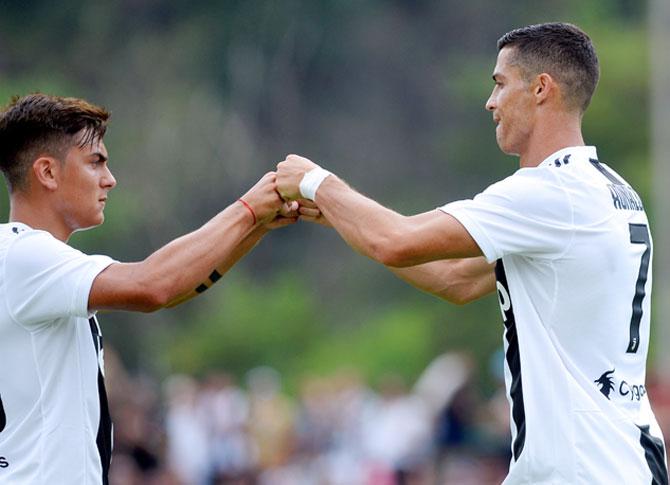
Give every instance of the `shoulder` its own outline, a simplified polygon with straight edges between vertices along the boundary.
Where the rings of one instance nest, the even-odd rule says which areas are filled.
[[[86,257],[84,253],[53,237],[50,233],[40,230],[27,229],[15,232],[5,240],[7,241],[5,260],[6,271],[11,270],[25,272],[39,271],[58,264],[60,262]]]
[[[19,231],[14,239],[11,243],[12,247],[17,250],[32,250],[36,251],[41,249],[41,252],[74,254],[79,255],[84,255],[82,252],[59,240],[47,231],[29,229],[24,231]],[[33,255],[38,257],[38,254]]]
[[[521,168],[512,175],[491,185],[475,197],[475,201],[497,205],[504,209],[517,211],[529,214],[534,213],[544,213],[548,216],[556,212],[563,213],[570,204],[568,196],[563,183],[558,174],[549,167],[540,166],[532,168]]]

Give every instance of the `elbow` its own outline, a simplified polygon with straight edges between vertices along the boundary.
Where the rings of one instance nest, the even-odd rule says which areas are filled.
[[[392,248],[382,247],[375,247],[372,252],[372,259],[386,266],[393,267],[398,267],[398,257]]]
[[[383,247],[375,250],[372,258],[384,265],[390,267],[398,268],[408,266],[405,262],[405,258],[404,254],[395,247]]]
[[[143,303],[138,309],[139,312],[147,314],[156,312],[157,311],[165,307],[165,305],[157,303]]]
[[[482,295],[476,292],[474,288],[470,287],[461,287],[451,292],[446,299],[452,303],[461,306],[463,306],[479,299]]]
[[[401,238],[388,237],[373,246],[372,255],[373,259],[388,267],[400,268],[414,265],[414,255],[411,248],[401,242]]]
[[[468,295],[458,293],[454,294],[444,295],[443,298],[451,303],[460,306],[464,306],[474,300]]]
[[[414,235],[413,225],[406,223],[406,217],[402,216],[392,224],[387,225],[380,230],[366,233],[368,256],[385,266],[399,268],[416,265],[419,261],[417,259],[417,239]]]
[[[455,283],[442,290],[439,294],[441,298],[451,303],[459,306],[463,306],[479,298],[477,296],[469,285],[463,284]]]
[[[143,313],[152,313],[166,307],[170,301],[169,293],[162,288],[154,287],[146,287],[142,291],[138,292],[136,302],[137,310]]]
[[[146,313],[152,313],[168,306],[172,298],[167,291],[154,291],[148,301],[147,309]]]

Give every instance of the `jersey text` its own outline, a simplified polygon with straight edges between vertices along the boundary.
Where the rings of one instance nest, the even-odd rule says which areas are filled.
[[[637,193],[630,187],[625,185],[607,184],[612,197],[613,204],[616,209],[622,210],[643,211],[644,209],[641,199]]]

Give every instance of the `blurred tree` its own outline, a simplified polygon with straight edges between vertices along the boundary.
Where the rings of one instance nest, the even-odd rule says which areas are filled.
[[[483,0],[430,2],[425,0],[213,1],[124,0],[117,2],[85,2],[81,0],[0,2],[0,99],[36,90],[88,98],[112,109],[113,121],[106,141],[119,185],[111,194],[105,227],[75,235],[72,243],[92,253],[107,253],[121,260],[136,260],[183,232],[193,229],[240,195],[289,151],[314,157],[375,198],[404,213],[424,211],[458,198],[469,197],[516,169],[516,160],[498,152],[490,115],[482,108],[491,88],[496,39],[509,29],[525,24],[558,19],[577,23],[592,35],[601,57],[602,80],[584,124],[587,139],[648,198],[648,64],[644,23],[647,2],[628,0],[522,0],[511,3]],[[103,317],[106,335],[131,366],[159,372],[174,370],[201,372],[208,366],[220,366],[239,371],[263,362],[292,373],[354,362],[371,375],[392,366],[409,376],[449,345],[471,349],[482,367],[501,340],[495,297],[459,309],[418,293],[377,266],[355,254],[330,231],[305,225],[286,229],[271,235],[231,274],[199,300],[174,311],[148,316],[116,314]]]

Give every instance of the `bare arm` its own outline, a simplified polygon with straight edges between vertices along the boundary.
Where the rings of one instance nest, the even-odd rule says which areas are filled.
[[[480,298],[495,291],[495,284],[494,265],[488,263],[483,257],[434,261],[415,266],[403,268],[389,268],[392,272],[405,281],[419,289],[437,296],[455,304],[465,304]]]
[[[159,249],[141,262],[112,264],[98,275],[94,281],[89,296],[89,310],[111,309],[153,311],[166,306],[173,306],[195,296],[211,285],[240,259],[265,235],[269,228],[285,224],[281,222],[272,222],[282,206],[282,202],[275,190],[275,173],[270,173],[263,177],[243,198],[253,209],[259,219],[254,225],[250,211],[240,202],[233,203],[197,230],[176,239]]]
[[[455,304],[464,304],[475,300],[495,291],[495,285],[494,264],[490,264],[482,256],[473,258],[451,259],[433,261],[414,266],[400,268],[388,267],[395,275],[419,289],[437,296]],[[333,227],[314,202],[307,200],[299,200],[300,219],[329,227]]]
[[[190,292],[171,301],[165,306],[171,308],[191,299],[202,293],[208,289],[215,283],[252,249],[256,246],[261,239],[271,230],[291,224],[297,221],[297,214],[290,213],[290,208],[286,208],[289,212],[280,213],[275,219],[268,223],[258,225],[231,253],[221,264],[214,269],[207,279],[194,288]]]
[[[413,216],[404,216],[385,207],[355,191],[340,179],[333,175],[324,180],[318,190],[315,201],[324,216],[350,246],[361,253],[387,266],[398,267],[413,266],[435,260],[481,256],[481,250],[465,228],[452,216],[437,210]],[[300,199],[299,185],[305,173],[318,166],[307,159],[290,154],[286,160],[278,165],[277,183],[280,194],[287,199]]]

